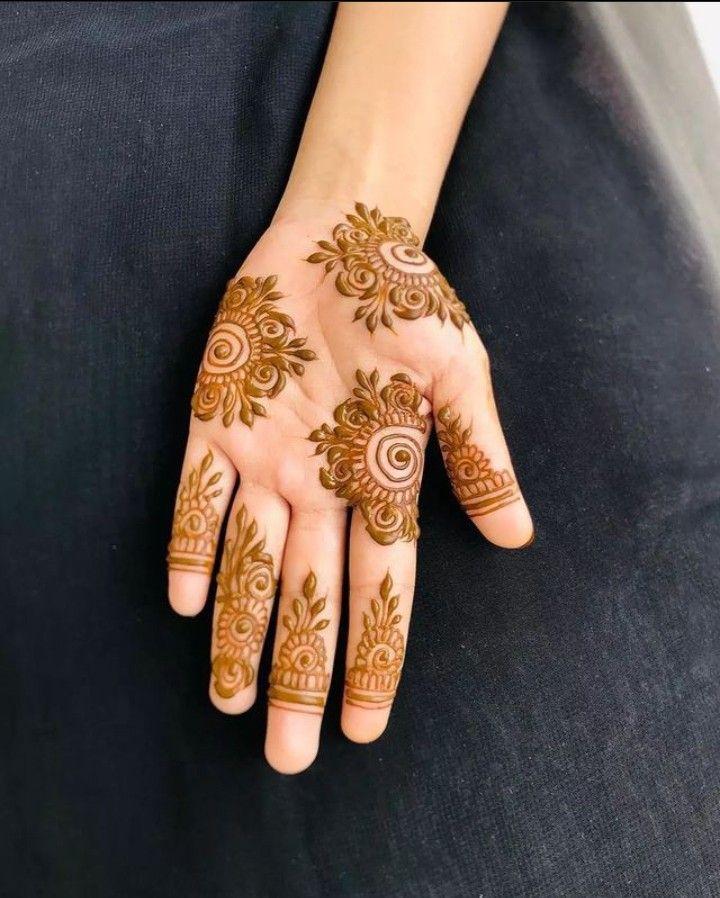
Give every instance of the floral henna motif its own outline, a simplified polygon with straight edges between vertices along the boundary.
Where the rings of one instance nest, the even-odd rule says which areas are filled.
[[[520,499],[516,482],[507,470],[496,471],[491,466],[487,456],[470,440],[472,427],[463,428],[459,415],[453,416],[450,406],[444,406],[438,413],[438,437],[455,495],[467,513],[472,518],[488,514]]]
[[[347,703],[366,709],[380,709],[389,707],[392,703],[397,689],[405,654],[404,638],[398,627],[401,621],[401,615],[395,613],[399,602],[399,595],[392,596],[393,582],[389,572],[380,585],[380,599],[372,598],[370,604],[370,613],[363,613],[363,632],[356,651],[355,662],[346,675],[345,699]]]
[[[303,584],[303,596],[294,598],[291,605],[291,612],[283,616],[282,623],[288,632],[279,649],[277,659],[271,670],[269,694],[270,704],[282,706],[286,703],[309,706],[304,710],[314,713],[322,713],[329,684],[330,674],[326,671],[327,659],[324,639],[318,634],[329,625],[329,618],[319,618],[325,607],[326,597],[315,598],[317,583],[315,574],[311,571]]]
[[[193,468],[187,480],[181,487],[177,498],[167,559],[169,569],[200,572],[208,574],[212,572],[220,521],[212,500],[223,494],[221,489],[213,489],[223,476],[220,471],[208,476],[213,460],[213,453],[209,450],[198,468]]]
[[[223,698],[230,698],[253,682],[255,674],[252,660],[261,650],[268,624],[269,607],[276,590],[276,580],[273,574],[273,558],[265,550],[265,539],[257,537],[257,525],[247,512],[245,506],[241,506],[236,517],[237,531],[234,540],[227,540],[221,570],[218,575],[217,612],[215,631],[216,652],[212,660],[213,683],[216,693]]]
[[[334,413],[335,427],[325,424],[310,434],[309,439],[317,444],[315,455],[326,453],[327,466],[320,469],[321,484],[360,510],[366,522],[366,529],[377,543],[388,545],[399,539],[411,541],[419,536],[417,501],[423,467],[426,420],[419,412],[422,396],[406,374],[394,374],[385,386],[379,389],[379,375],[377,369],[368,375],[360,371],[356,372],[357,385],[352,396],[336,408]]]
[[[327,272],[340,268],[334,284],[342,295],[361,301],[355,312],[354,320],[364,319],[368,329],[373,333],[379,323],[393,329],[392,316],[410,320],[435,315],[443,322],[448,317],[459,330],[469,319],[466,309],[432,260],[419,249],[420,241],[404,218],[382,216],[377,207],[371,211],[359,202],[355,207],[357,215],[349,214],[345,223],[338,224],[333,231],[333,241],[317,241],[321,251],[310,255],[307,262],[323,263]]]
[[[284,295],[274,290],[277,277],[263,278],[241,277],[230,281],[218,311],[208,340],[191,403],[194,415],[205,422],[222,413],[223,424],[228,428],[236,415],[242,422],[251,427],[256,416],[266,416],[266,410],[259,400],[275,398],[286,385],[287,376],[304,374],[304,363],[316,359],[315,352],[305,348],[306,339],[294,337],[295,327],[293,320],[275,306]]]

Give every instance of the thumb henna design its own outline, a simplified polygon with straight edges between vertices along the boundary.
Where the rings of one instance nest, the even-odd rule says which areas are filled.
[[[454,493],[468,515],[473,518],[489,514],[520,499],[516,482],[507,469],[499,470],[493,469],[485,453],[471,441],[472,427],[462,427],[460,415],[453,415],[450,406],[446,405],[438,413],[437,434]]]

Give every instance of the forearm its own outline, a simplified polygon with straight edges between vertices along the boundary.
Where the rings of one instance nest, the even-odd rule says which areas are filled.
[[[276,215],[276,220],[299,219],[325,205],[333,208],[359,200],[379,207],[387,214],[400,214],[408,218],[423,239],[430,222],[442,181],[470,100],[484,70],[507,9],[507,3],[358,3],[340,3],[326,58],[288,185]]]

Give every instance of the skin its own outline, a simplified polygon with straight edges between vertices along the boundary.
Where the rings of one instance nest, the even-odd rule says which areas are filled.
[[[297,773],[311,764],[318,751],[324,699],[336,652],[344,565],[349,564],[349,640],[345,648],[346,690],[340,725],[350,740],[369,743],[384,733],[408,644],[408,630],[414,590],[417,546],[411,502],[421,469],[402,441],[422,455],[434,425],[458,419],[474,454],[511,479],[518,499],[471,518],[481,534],[500,547],[520,548],[532,540],[533,527],[497,416],[487,354],[473,326],[456,305],[453,317],[437,311],[448,294],[442,283],[417,317],[389,315],[386,322],[354,317],[363,297],[337,286],[342,259],[331,272],[325,260],[312,258],[361,205],[381,217],[407,218],[417,239],[395,240],[392,246],[413,264],[433,267],[419,252],[466,108],[481,76],[505,14],[506,3],[403,4],[341,3],[321,76],[288,186],[272,223],[243,264],[230,289],[262,279],[264,295],[272,288],[262,315],[284,331],[265,356],[277,367],[298,348],[302,370],[288,368],[277,391],[267,389],[269,368],[244,373],[230,399],[195,395],[179,494],[212,451],[212,519],[228,516],[222,597],[216,608],[211,656],[225,683],[218,693],[217,676],[210,671],[210,699],[219,710],[233,715],[247,710],[256,700],[262,639],[255,634],[241,652],[250,670],[231,669],[227,634],[236,632],[241,641],[257,622],[264,638],[272,601],[265,584],[279,582],[279,605],[265,751],[268,762],[281,773]],[[354,472],[352,489],[342,490],[343,468],[333,463],[332,443],[340,454],[356,449],[369,483],[382,481],[381,447],[398,445],[388,473],[413,480],[403,494],[403,523],[388,534],[370,524],[372,508],[359,492],[361,477]],[[255,526],[246,549],[264,568],[259,610],[219,632],[220,607],[240,607],[245,576],[239,543],[251,523]],[[204,606],[212,580],[208,572],[173,566],[170,546],[169,602],[180,615],[196,615]],[[339,410],[356,396],[361,372],[367,385],[376,371],[377,387],[363,393],[372,423],[336,432]],[[488,475],[459,468],[458,448],[445,456],[453,483]],[[202,365],[224,365],[230,351],[213,330],[208,343],[217,348]],[[411,414],[403,419],[404,390],[413,396]],[[237,395],[255,381],[255,397]],[[350,525],[349,557],[345,559],[346,529]],[[400,503],[401,490],[386,493]],[[228,325],[224,312],[215,327]],[[209,382],[201,367],[198,383]]]

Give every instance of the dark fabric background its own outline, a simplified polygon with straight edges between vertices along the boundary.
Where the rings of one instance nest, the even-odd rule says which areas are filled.
[[[598,34],[570,3],[514,6],[457,148],[428,245],[464,299],[492,355],[501,414],[539,531],[533,548],[514,554],[485,545],[454,504],[433,447],[423,493],[418,595],[404,680],[387,735],[369,747],[353,746],[339,733],[339,681],[334,684],[319,759],[307,773],[291,779],[272,772],[262,757],[264,705],[239,718],[222,717],[206,701],[210,611],[193,621],[174,617],[166,603],[164,557],[195,369],[221,289],[268,222],[287,175],[333,19],[326,3],[5,3],[0,6],[0,293],[2,308],[2,536],[0,894],[14,898],[325,898],[503,898],[547,896],[716,896],[720,894],[719,496],[720,492],[720,294],[699,235],[689,227]]]

